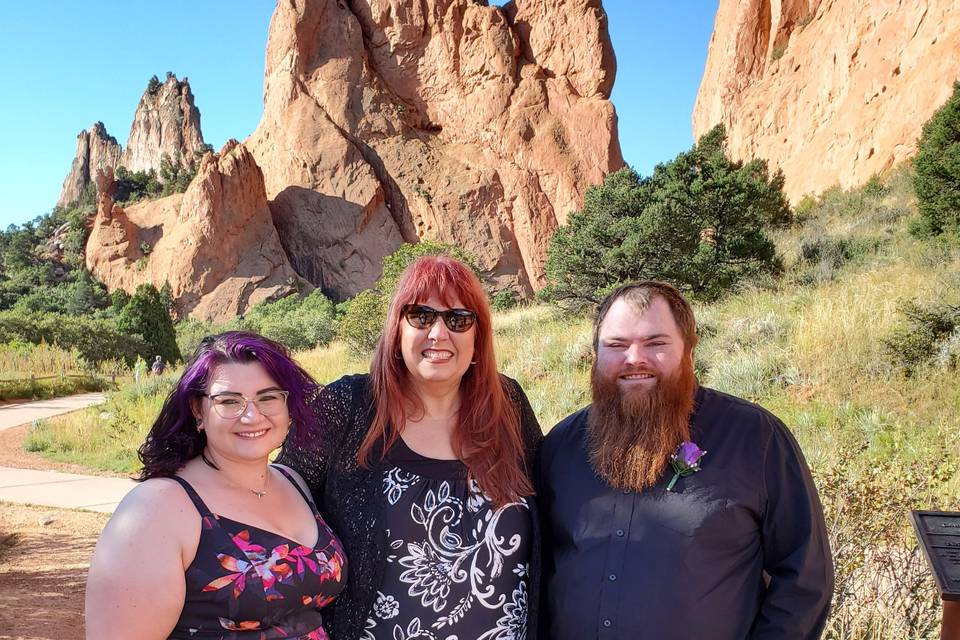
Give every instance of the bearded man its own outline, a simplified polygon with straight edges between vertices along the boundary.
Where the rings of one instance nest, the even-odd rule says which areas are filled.
[[[691,306],[670,284],[642,281],[616,289],[601,305],[594,327],[593,404],[561,421],[548,435],[541,451],[539,495],[544,513],[545,637],[555,640],[702,640],[819,639],[826,621],[833,587],[833,570],[822,509],[807,466],[793,437],[777,418],[755,404],[697,385],[692,357],[698,336]]]

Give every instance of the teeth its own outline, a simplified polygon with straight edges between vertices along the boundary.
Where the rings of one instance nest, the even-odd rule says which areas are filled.
[[[260,437],[268,431],[265,429],[256,431],[248,432],[239,432],[235,433],[240,437],[250,439]]]
[[[640,379],[649,379],[655,377],[650,374],[630,374],[620,377],[623,379],[629,380]]]
[[[454,355],[450,352],[446,351],[439,351],[427,350],[422,353],[423,357],[428,360],[433,361],[443,361],[451,359]]]

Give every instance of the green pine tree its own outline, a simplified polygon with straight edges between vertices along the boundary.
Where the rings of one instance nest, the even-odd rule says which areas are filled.
[[[119,314],[116,321],[117,328],[124,333],[142,336],[151,351],[144,356],[151,362],[154,356],[159,355],[167,363],[174,363],[182,359],[178,348],[173,324],[159,291],[151,284],[141,284]]]
[[[582,209],[572,214],[567,225],[557,230],[549,247],[545,269],[548,284],[539,296],[572,310],[596,305],[610,290],[625,282],[647,279],[665,280],[700,299],[714,299],[739,282],[761,274],[779,272],[781,264],[766,228],[790,221],[790,209],[782,189],[784,177],[778,172],[771,177],[765,161],[733,162],[725,154],[725,132],[720,125],[704,136],[694,148],[655,168],[653,175],[644,179],[628,167],[609,175],[602,185],[588,188]]]
[[[915,173],[914,189],[918,199],[918,207],[921,217],[919,224],[915,224],[911,230],[916,235],[939,235],[945,233],[960,234],[960,82],[955,82],[953,95],[931,118],[924,126],[918,145],[918,153],[914,160]]]

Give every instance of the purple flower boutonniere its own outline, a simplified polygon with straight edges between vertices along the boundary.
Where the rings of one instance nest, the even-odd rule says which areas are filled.
[[[666,488],[667,491],[671,491],[679,478],[689,476],[701,470],[700,461],[707,452],[700,449],[698,445],[691,441],[684,441],[679,446],[677,450],[670,458],[670,463],[674,471],[674,475]]]

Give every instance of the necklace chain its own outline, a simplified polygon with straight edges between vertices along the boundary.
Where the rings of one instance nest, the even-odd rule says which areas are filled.
[[[258,490],[244,486],[226,476],[219,468],[215,466],[203,454],[202,458],[204,463],[205,463],[220,474],[228,482],[236,487],[245,489],[251,493],[259,499],[261,499],[268,494],[267,486],[269,484],[270,472],[268,467],[264,482],[264,487],[262,490]]]

